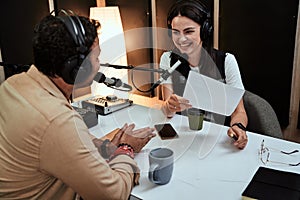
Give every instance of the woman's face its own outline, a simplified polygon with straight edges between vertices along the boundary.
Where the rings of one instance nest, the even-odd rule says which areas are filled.
[[[178,16],[174,17],[171,23],[172,29],[172,39],[175,45],[180,51],[182,53],[184,53],[188,55],[192,55],[194,52],[198,52],[201,48],[202,44],[202,42],[200,38],[200,25],[194,21],[189,18],[183,16]]]

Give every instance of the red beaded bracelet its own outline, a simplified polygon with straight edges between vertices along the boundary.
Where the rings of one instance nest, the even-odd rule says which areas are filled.
[[[130,156],[133,160],[134,158],[134,151],[132,147],[128,144],[121,143],[123,144],[119,144],[118,147],[112,155],[111,154],[110,160],[114,158],[116,156],[122,154],[124,154]]]

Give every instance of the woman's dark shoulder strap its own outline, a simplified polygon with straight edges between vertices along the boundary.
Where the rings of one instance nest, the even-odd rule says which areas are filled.
[[[213,56],[215,63],[216,64],[221,75],[222,79],[226,80],[225,69],[225,61],[226,53],[223,51],[215,49],[213,49],[212,54],[213,52]]]

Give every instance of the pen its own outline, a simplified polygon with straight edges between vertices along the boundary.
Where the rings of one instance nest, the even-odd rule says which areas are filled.
[[[238,137],[232,133],[231,132],[229,136],[235,140],[235,141],[238,140]]]

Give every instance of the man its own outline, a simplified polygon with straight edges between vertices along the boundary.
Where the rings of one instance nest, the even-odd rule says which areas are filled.
[[[74,199],[78,198],[89,199],[127,199],[133,186],[138,183],[139,170],[133,158],[135,152],[139,152],[155,134],[153,133],[154,129],[149,127],[134,130],[134,124],[124,125],[117,133],[112,141],[102,141],[93,137],[89,132],[81,117],[72,107],[69,102],[74,88],[86,87],[90,85],[99,69],[99,59],[100,49],[97,34],[96,26],[86,18],[73,15],[61,10],[57,18],[50,15],[41,20],[35,29],[35,34],[33,41],[34,64],[27,72],[10,77],[0,87],[0,199]],[[99,152],[108,157],[107,161]]]

